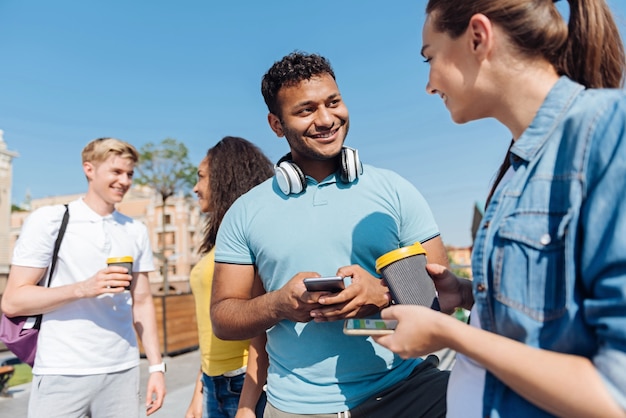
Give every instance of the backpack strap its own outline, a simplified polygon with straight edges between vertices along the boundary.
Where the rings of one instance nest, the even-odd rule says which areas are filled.
[[[66,209],[62,219],[58,235],[55,244],[52,259],[52,261],[45,287],[49,287],[53,273],[55,269],[61,242],[65,233],[69,219],[69,209],[68,204],[64,204]]]
[[[66,209],[62,219],[58,235],[54,247],[52,261],[47,280],[46,279],[45,287],[49,287],[51,281],[52,275],[56,266],[56,263],[61,242],[65,233],[69,219],[69,209],[68,204],[64,204]],[[40,329],[42,318],[42,313],[34,316],[28,317],[23,327],[22,328],[23,330],[33,328]]]

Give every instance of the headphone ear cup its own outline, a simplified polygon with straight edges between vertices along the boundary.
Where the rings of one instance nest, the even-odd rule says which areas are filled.
[[[291,189],[288,177],[284,169],[277,165],[274,166],[275,177],[278,185],[281,191],[285,195],[289,195]]]
[[[361,162],[360,161],[357,150],[349,147],[343,147],[341,154],[341,169],[340,176],[343,182],[347,183],[351,183],[356,180],[363,171]]]
[[[297,194],[303,191],[306,187],[306,179],[300,168],[296,165],[288,161],[282,161],[274,167],[275,169],[275,176],[280,189],[286,195],[293,194]]]

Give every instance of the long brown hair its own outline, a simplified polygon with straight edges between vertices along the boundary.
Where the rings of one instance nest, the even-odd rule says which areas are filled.
[[[209,211],[204,231],[204,236],[199,251],[202,255],[214,248],[218,229],[226,212],[236,199],[257,185],[273,176],[273,164],[257,146],[242,138],[238,137],[226,136],[214,146],[208,150],[207,157],[209,168]]]

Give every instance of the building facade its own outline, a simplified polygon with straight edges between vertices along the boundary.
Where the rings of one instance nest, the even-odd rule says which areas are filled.
[[[8,276],[10,261],[10,251],[11,249],[9,235],[10,223],[8,222],[11,212],[11,197],[12,175],[12,160],[19,155],[15,152],[9,151],[3,137],[3,131],[0,129],[0,290],[4,290],[4,282]]]

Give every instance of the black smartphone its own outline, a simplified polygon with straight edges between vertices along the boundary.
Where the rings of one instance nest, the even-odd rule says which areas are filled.
[[[316,292],[325,291],[335,293],[337,293],[345,289],[345,284],[343,278],[339,276],[335,276],[331,277],[305,278],[304,281],[306,288],[309,292]]]
[[[373,319],[368,318],[364,319],[345,319],[343,331],[345,335],[383,335],[393,333],[397,325],[397,320]]]

